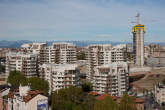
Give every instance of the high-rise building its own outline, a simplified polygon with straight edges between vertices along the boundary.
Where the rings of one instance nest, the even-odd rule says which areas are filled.
[[[49,53],[48,55],[49,52],[48,47],[46,43],[30,43],[28,44],[24,44],[21,46],[24,52],[27,53],[33,53],[38,54],[39,64],[43,65],[41,64],[45,63],[48,63],[49,61]]]
[[[143,67],[144,63],[144,40],[145,26],[139,23],[139,20],[140,14],[136,14],[138,15],[135,17],[139,18],[137,20],[137,25],[133,26],[132,30],[133,36],[133,49],[134,59],[134,63],[136,66]]]
[[[37,53],[39,57],[40,66],[41,65],[45,63],[49,63],[62,64],[75,64],[77,60],[76,50],[76,46],[75,45],[71,43],[61,42],[57,42],[55,43],[54,43],[50,46],[49,46],[45,43],[36,43],[28,44],[24,44],[21,46],[24,52],[31,53]]]
[[[73,85],[78,85],[79,83],[79,72],[77,64],[43,64],[40,69],[40,73],[42,74],[43,78],[49,82],[49,86],[50,90],[49,93],[51,93],[53,91],[60,90],[58,89],[66,88]]]
[[[94,72],[94,67],[103,65],[112,63],[113,62],[125,62],[125,53],[126,45],[121,45],[113,46],[110,44],[100,44],[96,45],[90,45],[86,48],[88,49],[87,56],[87,69],[88,67],[87,80],[88,78],[91,82],[92,81]]]
[[[76,47],[74,44],[70,43],[62,42],[58,42],[60,43],[53,43],[52,46],[49,47],[49,63],[62,64],[75,64],[77,62]]]
[[[6,74],[7,78],[10,72],[11,71],[12,71],[16,70],[21,72],[27,77],[36,76],[38,72],[38,58],[37,54],[28,54],[20,52],[16,53],[14,52],[10,52],[6,54]]]
[[[119,96],[123,95],[123,93],[127,91],[129,84],[129,78],[128,73],[129,75],[128,64],[125,62],[115,62],[113,63],[105,65],[97,66],[96,66],[94,70],[95,72],[93,79],[94,79],[93,83],[93,87],[94,91],[98,92],[99,94],[108,93],[112,95],[113,96]]]

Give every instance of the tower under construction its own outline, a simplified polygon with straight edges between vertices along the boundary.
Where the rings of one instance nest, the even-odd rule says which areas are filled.
[[[137,17],[137,23],[134,27],[133,25],[132,31],[133,35],[133,49],[134,59],[134,63],[136,66],[143,67],[144,63],[144,41],[145,27],[144,25],[140,24],[140,14],[138,13],[136,17]]]

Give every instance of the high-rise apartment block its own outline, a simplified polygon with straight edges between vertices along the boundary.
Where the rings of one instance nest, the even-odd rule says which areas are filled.
[[[100,94],[104,93],[108,93],[112,95],[113,96],[119,96],[123,95],[123,93],[127,91],[129,83],[129,79],[128,72],[129,74],[128,66],[126,62],[114,62],[114,63],[98,66],[97,65],[94,69],[94,73],[95,72],[93,76],[93,87],[94,91],[98,92]]]
[[[6,53],[6,74],[7,78],[10,72],[11,71],[12,71],[16,70],[21,72],[27,77],[36,76],[38,72],[37,73],[38,69],[38,66],[37,61],[38,63],[38,58],[37,54],[28,54],[20,52],[17,53],[13,52],[8,52],[10,53]]]
[[[39,59],[41,66],[43,63],[47,63],[64,64],[72,64],[76,63],[77,58],[76,51],[76,46],[74,44],[70,43],[61,42],[57,42],[55,43],[54,43],[50,46],[49,46],[45,43],[39,43],[25,44],[21,46],[22,48],[25,52],[38,53],[39,55]]]
[[[62,43],[61,42],[59,43],[53,43],[52,46],[49,47],[49,63],[64,64],[75,64],[77,61],[76,50],[76,46],[74,44],[70,43],[64,43],[66,42]]]
[[[53,90],[54,91],[58,90],[62,88],[66,88],[73,85],[78,85],[79,83],[79,72],[77,64],[43,64],[41,67],[40,71],[44,79],[48,81],[49,82],[49,86],[50,90],[49,92],[50,94]]]
[[[113,62],[123,62],[127,59],[125,59],[125,55],[126,45],[121,45],[113,46],[109,44],[100,44],[98,45],[90,45],[86,48],[88,49],[87,55],[88,67],[88,71],[87,78],[92,81],[93,76],[94,72],[94,67],[103,65],[112,63]]]
[[[139,13],[136,17],[138,18],[137,23],[137,25],[133,26],[132,30],[133,36],[133,50],[134,58],[134,62],[136,66],[143,67],[144,63],[144,40],[145,26],[139,23],[139,19],[140,15]]]

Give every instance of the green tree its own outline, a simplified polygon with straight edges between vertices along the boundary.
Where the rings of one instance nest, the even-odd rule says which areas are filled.
[[[82,105],[83,105],[83,109],[86,110],[94,110],[94,107],[96,100],[95,96],[91,95],[87,95],[85,98],[85,99]]]
[[[119,110],[137,110],[136,105],[136,101],[135,103],[136,98],[128,95],[129,94],[125,93],[122,98],[120,104]]]
[[[38,77],[32,77],[28,79],[28,83],[31,85],[31,89],[35,90],[39,90],[43,91],[45,95],[48,95],[49,87],[49,85],[47,81],[42,79]]]
[[[162,81],[162,82],[165,86],[165,77]]]
[[[82,82],[82,84],[81,84],[83,92],[89,92],[93,90],[93,86],[92,83],[88,82]]]
[[[74,109],[75,110],[77,107],[77,105],[80,105],[82,101],[82,98],[83,94],[82,89],[74,86],[72,86],[68,88],[64,88],[54,92],[52,96],[52,105],[51,105],[53,110],[70,110]]]
[[[22,85],[27,85],[28,83],[27,78],[22,74],[21,73],[21,72],[14,70],[16,71],[11,71],[9,74],[9,76],[7,82],[11,84],[11,85],[15,87],[19,87],[20,83]]]
[[[105,100],[99,101],[101,100],[96,101],[94,108],[94,110],[119,110],[119,108],[117,102],[116,102],[112,99],[113,98],[109,96],[104,99]]]
[[[82,53],[79,54],[81,55],[77,55],[77,59],[80,60],[85,60],[86,59],[86,55],[83,51]]]

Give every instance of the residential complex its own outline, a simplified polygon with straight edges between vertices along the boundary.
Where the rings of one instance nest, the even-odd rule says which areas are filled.
[[[77,67],[78,67],[77,64],[43,64],[41,67],[41,73],[44,79],[48,81],[49,82],[49,86],[50,90],[49,92],[50,94],[53,90],[54,91],[58,90],[62,88],[66,88],[73,85],[78,85],[79,83],[79,71]]]
[[[45,63],[49,63],[62,64],[72,64],[76,63],[77,58],[76,51],[76,47],[75,45],[71,43],[61,42],[56,42],[54,43],[50,46],[49,46],[45,43],[39,43],[25,44],[21,46],[24,52],[37,53],[39,54],[39,60],[41,65]]]
[[[125,62],[125,53],[126,45],[121,45],[113,46],[109,44],[105,44],[101,45],[102,44],[98,45],[90,45],[86,48],[88,48],[87,56],[87,60],[88,64],[87,63],[88,69],[88,73],[87,75],[88,79],[92,81],[94,72],[94,67],[103,65],[112,63],[113,62]]]
[[[37,54],[28,53],[27,55],[27,53],[19,52],[18,53],[14,52],[10,52],[6,53],[6,76],[8,77],[9,74],[11,70],[12,71],[16,70],[22,72],[26,77],[30,77],[35,76],[38,74],[38,59]]]
[[[128,73],[129,75],[128,64],[125,62],[114,62],[114,63],[98,66],[95,67],[94,71],[94,75],[93,79],[94,79],[93,87],[94,91],[98,92],[100,94],[104,93],[108,93],[112,95],[113,96],[122,96],[124,92],[126,92],[128,88],[129,84],[129,77]]]
[[[75,64],[77,62],[76,47],[74,44],[70,43],[61,42],[59,43],[53,43],[52,46],[49,47],[49,63],[62,64]]]
[[[48,53],[47,44],[45,43],[30,43],[28,44],[24,44],[21,46],[23,51],[27,53],[31,53],[38,54],[39,64],[42,64],[48,62],[49,55],[48,57],[49,54]]]

